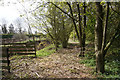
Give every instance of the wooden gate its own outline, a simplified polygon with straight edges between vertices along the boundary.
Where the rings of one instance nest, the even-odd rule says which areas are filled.
[[[11,55],[15,54],[20,55],[35,55],[36,57],[36,46],[34,42],[31,42],[27,43],[9,43],[10,46],[9,47],[8,53]]]
[[[1,53],[0,51],[1,56],[0,60],[0,64],[3,64],[0,66],[1,72],[4,68],[5,69],[9,70],[7,71],[10,72],[10,63],[9,56],[12,55],[35,55],[36,58],[36,47],[35,42],[28,42],[26,43],[13,43],[5,44],[4,43],[5,47],[1,47],[2,49]]]

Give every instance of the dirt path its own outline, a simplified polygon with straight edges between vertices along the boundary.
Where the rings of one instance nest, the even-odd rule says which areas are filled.
[[[86,65],[82,64],[79,63],[80,59],[80,58],[77,57],[78,49],[74,49],[76,48],[72,49],[62,49],[57,52],[45,57],[39,57],[35,58],[29,57],[25,57],[14,59],[11,60],[11,74],[8,74],[13,77],[24,78],[93,78],[95,77],[90,74],[89,75],[89,71],[91,71],[91,69],[84,66]]]

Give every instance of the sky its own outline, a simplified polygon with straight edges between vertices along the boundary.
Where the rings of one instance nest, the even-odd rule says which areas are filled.
[[[5,22],[8,26],[6,27],[9,28],[7,27],[12,23],[16,29],[17,27],[16,23],[17,25],[16,20],[17,19],[22,19],[20,20],[24,23],[22,23],[23,29],[25,28],[27,30],[28,29],[28,25],[26,21],[25,22],[25,17],[20,17],[21,14],[25,14],[25,11],[23,10],[30,10],[35,7],[33,5],[32,7],[28,4],[31,4],[30,0],[26,1],[28,0],[25,0],[25,3],[24,0],[0,0],[0,4],[3,4],[1,5],[0,6],[0,25],[4,24]],[[37,29],[33,28],[32,27],[33,32],[37,31]],[[23,1],[22,4],[21,4],[17,1]],[[31,14],[28,14],[28,18],[30,15]]]
[[[1,9],[0,16],[0,20],[1,22],[4,17],[6,20],[12,22],[10,21],[14,21],[18,16],[19,18],[19,13],[18,12],[14,6],[4,6],[6,7],[0,6],[0,11]]]
[[[4,4],[0,6],[0,11],[2,11],[0,12],[0,24],[2,24],[3,23],[4,24],[4,23],[10,23],[13,22],[14,20],[19,17],[19,12],[17,11],[17,9],[15,5],[10,5],[8,6],[8,2],[9,2],[9,0],[3,0],[2,2],[3,2]],[[11,0],[12,1],[12,0]],[[13,1],[14,1],[14,0]]]

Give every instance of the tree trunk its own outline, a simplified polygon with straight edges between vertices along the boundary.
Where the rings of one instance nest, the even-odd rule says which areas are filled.
[[[103,52],[99,51],[97,51],[96,54],[96,70],[98,73],[102,72],[100,73],[104,73],[105,69],[104,71],[104,57]]]
[[[65,40],[62,42],[62,47],[65,48],[67,48],[68,42],[69,41]]]
[[[53,22],[54,20],[54,29],[55,41],[55,46],[56,52],[58,49],[57,50],[58,47],[58,43],[57,39],[57,35],[56,31],[57,33],[56,24],[57,24],[56,21],[56,15],[55,12],[53,18],[54,16],[53,20],[54,18]],[[53,8],[56,13],[56,7]]]
[[[83,47],[82,49],[83,45],[82,36],[83,38],[82,34],[83,36],[82,31],[81,21],[80,10],[79,3],[77,3],[78,15],[79,19],[78,23],[79,21],[79,28],[78,26],[79,32],[79,37],[80,35],[79,39],[80,47],[81,48],[80,52],[79,57],[82,56],[83,56]]]
[[[104,49],[106,44],[106,37],[107,27],[109,14],[109,3],[107,3],[107,11],[106,20],[103,32],[103,36],[102,40],[103,38],[102,43],[101,51],[100,52],[96,52],[96,68],[97,72],[99,72],[104,73],[105,71],[104,65],[105,67],[104,59],[105,55],[107,51],[107,50]],[[102,16],[101,15],[101,17],[102,17]]]
[[[83,5],[84,9],[84,20],[83,33],[83,41],[82,39],[83,43],[82,42],[83,46],[83,53],[82,53],[84,57],[85,49],[85,44],[86,36],[85,32],[86,24],[86,6],[84,1],[84,7]]]
[[[82,30],[81,21],[80,10],[79,3],[77,3],[78,15],[79,19],[78,23],[79,21],[79,28],[78,26],[79,32],[79,40],[81,49],[82,49],[82,45],[83,47],[82,42]],[[82,53],[82,50],[81,51]]]
[[[100,2],[96,2],[97,13],[96,11],[97,14],[96,19],[95,33],[95,46],[96,60],[96,70],[97,72],[101,72],[104,73],[104,60],[103,53],[101,51],[102,46],[103,32],[103,14],[102,5],[100,5]]]

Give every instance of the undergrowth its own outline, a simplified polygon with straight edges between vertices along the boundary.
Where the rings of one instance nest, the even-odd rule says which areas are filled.
[[[38,51],[37,52],[37,56],[47,56],[55,52],[55,49],[53,44],[50,45]]]
[[[101,79],[112,78],[110,79],[120,78],[120,53],[119,49],[116,53],[116,50],[114,54],[113,54],[114,51],[111,52],[113,53],[109,53],[105,56],[105,73],[103,74],[97,74],[95,69],[96,67],[96,59],[94,51],[89,52],[85,54],[85,58],[84,56],[80,61],[80,63],[84,64],[88,67],[90,67],[94,70],[89,72],[96,76],[98,77],[96,78],[103,78]]]

